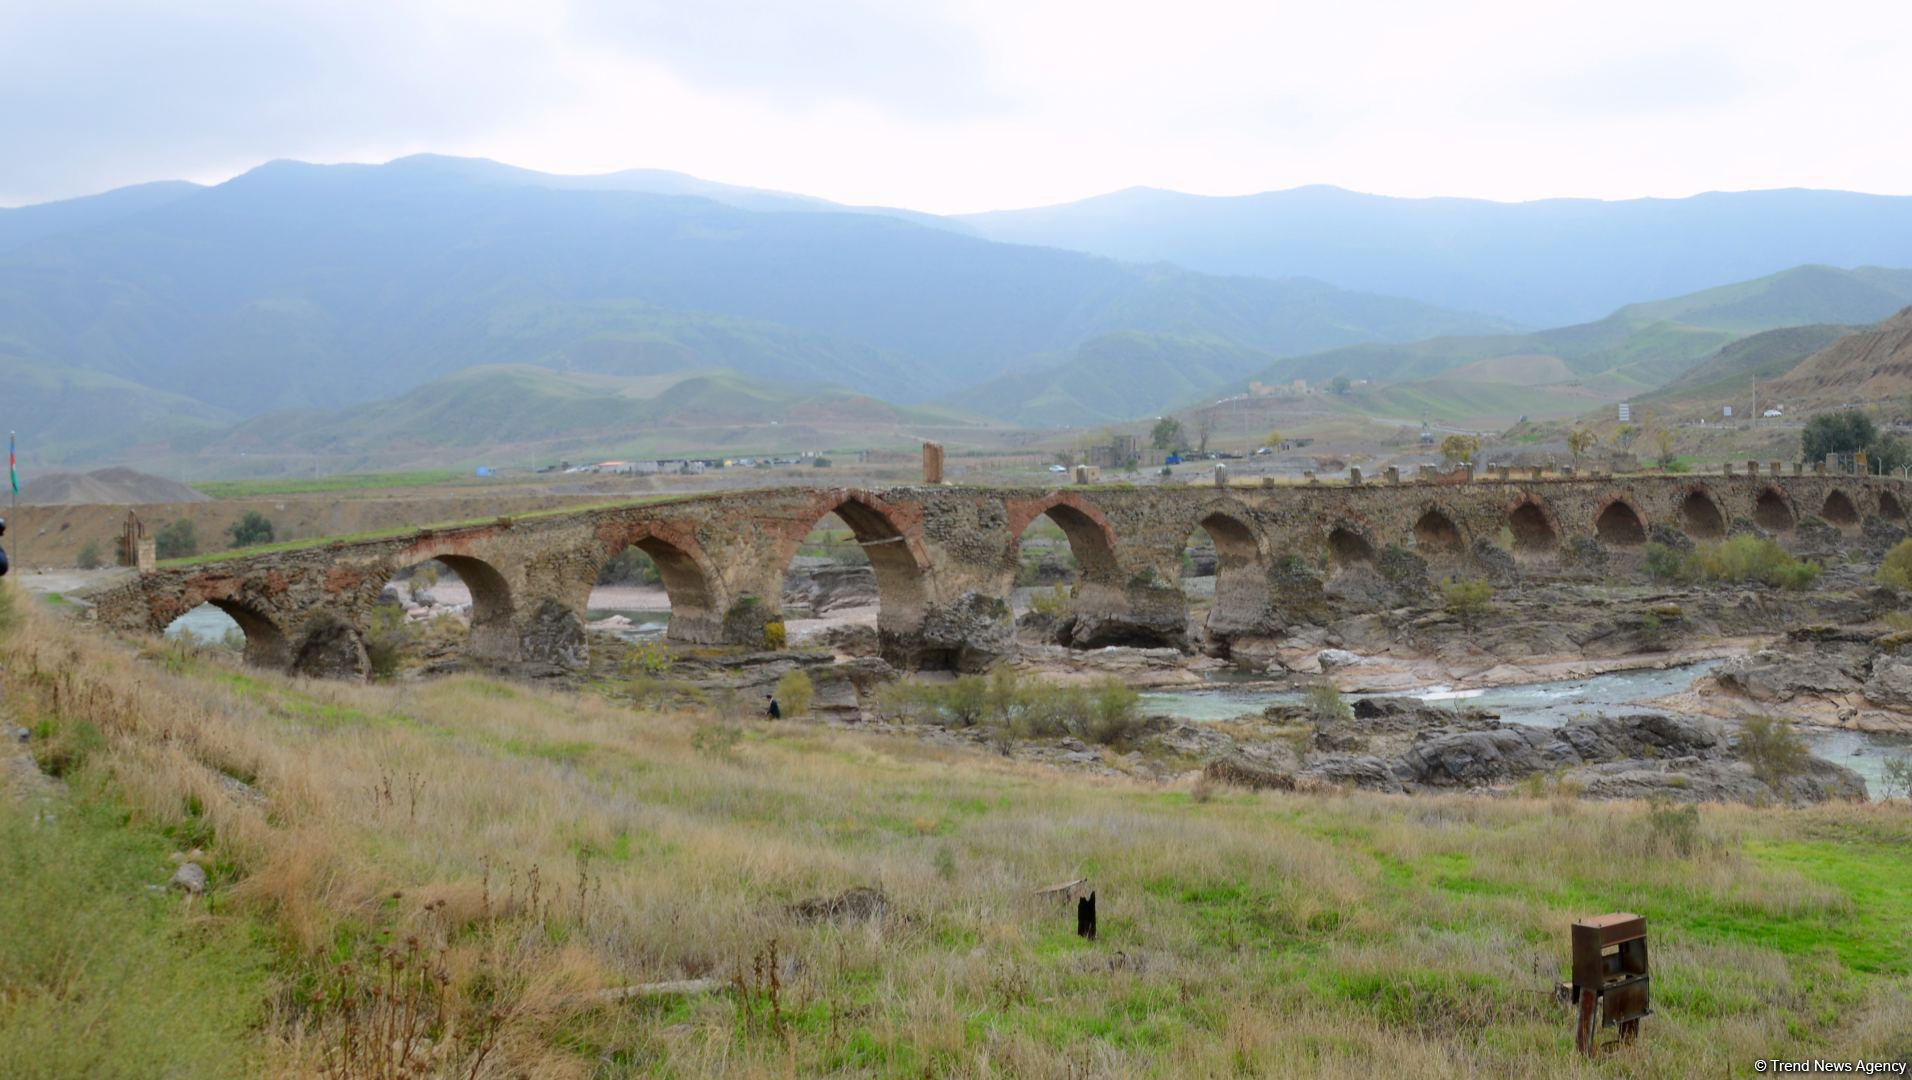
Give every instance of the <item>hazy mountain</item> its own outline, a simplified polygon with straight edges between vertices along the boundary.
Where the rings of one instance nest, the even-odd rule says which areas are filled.
[[[160,181],[117,189],[96,195],[16,208],[0,208],[0,252],[7,251],[43,237],[92,227],[170,203],[199,191],[201,186],[183,181]]]
[[[1767,329],[1808,323],[1871,323],[1912,302],[1912,270],[1807,266],[1669,299],[1627,305],[1595,322],[1523,334],[1438,338],[1414,343],[1359,345],[1276,361],[1251,376],[1263,382],[1280,383],[1300,378],[1319,383],[1340,374],[1397,383],[1466,374],[1477,382],[1533,382],[1521,372],[1556,364],[1559,382],[1575,380],[1605,388],[1616,398],[1663,385],[1733,340]]]
[[[415,157],[383,166],[317,166],[277,161],[230,181],[83,227],[50,232],[0,255],[0,352],[187,395],[219,411],[249,415],[276,408],[329,407],[390,396],[477,364],[529,362],[563,370],[631,374],[727,367],[755,377],[836,382],[890,400],[923,400],[980,383],[1105,334],[1127,330],[1195,337],[1280,355],[1367,339],[1401,340],[1494,328],[1496,321],[1307,282],[1216,276],[984,240],[875,213],[744,210],[705,198],[608,189],[619,182],[661,184],[656,173],[561,182],[489,162]],[[103,413],[95,427],[140,435]]]
[[[1161,260],[1212,273],[1315,277],[1347,288],[1407,296],[1446,307],[1500,314],[1534,327],[1589,320],[1643,295],[1678,295],[1807,263],[1898,265],[1912,264],[1912,198],[1798,189],[1704,194],[1688,198],[1603,201],[1564,198],[1512,204],[1459,198],[1403,199],[1313,186],[1239,197],[1209,197],[1139,188],[1052,207],[969,215],[961,219],[991,239],[1047,245],[1132,260]]]

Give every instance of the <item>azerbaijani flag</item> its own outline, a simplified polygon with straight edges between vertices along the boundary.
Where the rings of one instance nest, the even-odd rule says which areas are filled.
[[[15,432],[9,431],[9,442],[8,463],[12,494],[17,497],[19,490],[19,482],[16,464],[15,445]]]

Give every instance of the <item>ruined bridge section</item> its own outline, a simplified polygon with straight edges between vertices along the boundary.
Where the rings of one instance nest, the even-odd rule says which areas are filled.
[[[201,602],[226,610],[245,631],[248,662],[309,675],[358,675],[368,670],[363,639],[384,584],[402,569],[433,559],[449,564],[472,589],[471,653],[496,665],[576,668],[586,661],[584,610],[601,566],[632,544],[655,559],[672,604],[668,637],[675,642],[762,646],[766,624],[780,618],[781,581],[803,537],[833,511],[848,524],[869,556],[880,590],[879,642],[883,656],[902,667],[976,670],[1011,650],[1011,595],[1021,532],[1042,515],[1062,529],[1082,570],[1069,639],[1076,646],[1187,643],[1189,606],[1179,584],[1185,541],[1198,528],[1212,537],[1218,556],[1216,603],[1200,631],[1206,648],[1273,636],[1294,620],[1378,602],[1379,593],[1343,583],[1363,581],[1410,594],[1449,574],[1577,574],[1612,557],[1616,573],[1652,538],[1709,540],[1755,528],[1782,538],[1892,535],[1905,529],[1908,492],[1900,481],[1854,476],[1740,476],[1512,480],[1355,486],[1183,487],[788,489],[728,493],[461,527],[164,569],[102,589],[91,597],[96,619],[119,630],[156,633]]]

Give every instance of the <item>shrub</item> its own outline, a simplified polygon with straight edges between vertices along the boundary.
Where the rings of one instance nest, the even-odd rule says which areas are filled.
[[[1741,758],[1752,766],[1756,776],[1770,785],[1777,787],[1787,779],[1802,773],[1810,756],[1807,746],[1793,730],[1790,721],[1768,716],[1753,716],[1742,720],[1739,751]]]
[[[781,676],[775,686],[775,695],[783,715],[787,717],[795,717],[809,712],[814,698],[814,685],[808,674],[800,669],[794,669]]]
[[[102,564],[102,559],[98,542],[89,540],[80,549],[76,558],[76,565],[82,570],[91,570],[99,568]]]
[[[691,747],[702,755],[720,758],[728,758],[742,739],[742,729],[734,724],[718,722],[702,724],[694,731],[690,740]]]
[[[274,538],[274,527],[270,520],[258,511],[248,511],[235,523],[228,530],[232,538],[232,547],[238,548],[270,543]]]
[[[1683,857],[1689,857],[1701,851],[1707,845],[1700,827],[1700,814],[1697,806],[1693,804],[1676,805],[1668,801],[1654,800],[1648,812],[1647,832],[1656,848]]]
[[[812,459],[812,465],[816,468],[828,468],[832,466],[832,461],[827,457],[820,456]]]
[[[1697,573],[1697,565],[1689,554],[1661,543],[1651,542],[1646,546],[1644,568],[1651,579],[1662,581],[1688,581]]]
[[[1695,576],[1708,580],[1735,583],[1754,581],[1789,590],[1805,589],[1815,582],[1823,570],[1817,562],[1797,560],[1774,541],[1747,535],[1739,535],[1701,549],[1694,556]]]
[[[1882,797],[1890,799],[1895,791],[1901,796],[1912,797],[1912,757],[1904,754],[1894,754],[1884,759],[1882,766]]]
[[[1070,590],[1062,584],[1058,584],[1049,590],[1039,590],[1031,593],[1030,598],[1031,609],[1037,613],[1054,617],[1065,617],[1072,612],[1074,599]]]
[[[670,674],[675,658],[661,641],[647,641],[632,646],[619,660],[620,673],[627,677],[660,677]]]
[[[916,721],[954,727],[988,726],[998,741],[1006,744],[1017,738],[1050,738],[1072,735],[1084,741],[1106,745],[1125,743],[1134,737],[1140,725],[1139,694],[1119,681],[1109,677],[1088,685],[1065,685],[1020,680],[1012,668],[999,666],[986,675],[965,675],[947,684],[897,683],[885,691],[884,711],[904,715]]]
[[[388,678],[396,673],[401,653],[413,640],[413,630],[406,617],[403,607],[395,604],[379,604],[373,608],[364,640],[364,644],[372,675],[377,678]]]
[[[1445,610],[1460,620],[1465,628],[1473,629],[1480,617],[1488,611],[1495,591],[1489,582],[1479,579],[1447,581],[1440,586]]]
[[[1883,583],[1900,589],[1912,591],[1912,538],[1900,542],[1888,551],[1883,560],[1877,574],[1878,580]]]
[[[198,541],[195,527],[189,519],[175,519],[159,528],[154,536],[156,557],[163,559],[188,557],[198,553]]]
[[[763,632],[765,648],[772,651],[780,651],[786,648],[787,642],[787,634],[785,625],[781,620],[765,622]]]
[[[1350,722],[1353,718],[1352,709],[1343,699],[1337,687],[1330,683],[1319,683],[1309,687],[1306,694],[1311,719],[1318,725],[1330,725]]]

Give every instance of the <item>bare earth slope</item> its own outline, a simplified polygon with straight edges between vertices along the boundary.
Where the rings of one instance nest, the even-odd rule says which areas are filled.
[[[1804,407],[1819,408],[1903,398],[1912,391],[1912,307],[1908,307],[1871,329],[1846,336],[1804,360],[1770,387],[1771,400],[1784,401],[1794,408]]]

